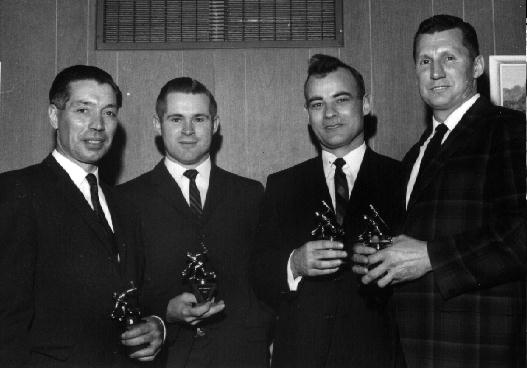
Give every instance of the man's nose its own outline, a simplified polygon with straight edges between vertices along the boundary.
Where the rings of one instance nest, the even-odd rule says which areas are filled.
[[[444,68],[441,62],[432,62],[431,69],[431,79],[439,79],[445,77]]]
[[[189,119],[184,122],[182,133],[186,135],[190,135],[194,134],[194,123]]]
[[[102,114],[93,114],[95,115],[91,117],[90,124],[90,128],[95,130],[100,131],[105,130],[105,125],[104,118]]]
[[[335,116],[336,114],[336,110],[334,104],[330,102],[331,103],[326,104],[325,109],[325,117],[330,118]]]

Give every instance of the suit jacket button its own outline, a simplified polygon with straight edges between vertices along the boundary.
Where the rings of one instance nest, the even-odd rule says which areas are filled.
[[[335,315],[331,314],[325,314],[324,317],[324,319],[330,320],[328,319],[334,319],[335,317]]]

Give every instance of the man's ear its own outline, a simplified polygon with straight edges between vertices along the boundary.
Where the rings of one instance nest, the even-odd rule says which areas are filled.
[[[48,107],[48,115],[50,124],[56,131],[58,128],[58,109],[54,104],[50,104]]]
[[[363,106],[362,108],[363,112],[363,116],[364,116],[368,115],[371,111],[371,99],[369,94],[365,94],[363,97]]]
[[[162,135],[161,125],[161,121],[157,114],[154,114],[152,123],[155,130],[159,135]]]
[[[216,134],[219,128],[220,124],[220,119],[219,115],[216,115],[213,119],[212,124],[213,134]]]
[[[474,60],[473,67],[473,77],[476,79],[480,77],[484,72],[485,63],[484,58],[482,55],[478,55]]]

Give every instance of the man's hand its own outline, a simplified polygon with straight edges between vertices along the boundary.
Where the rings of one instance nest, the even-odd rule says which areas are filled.
[[[343,243],[326,240],[319,240],[317,241],[311,241],[306,243],[302,246],[294,250],[291,257],[291,270],[295,278],[299,276],[317,276],[330,274],[338,271],[339,266],[343,264],[347,254],[343,249]]]
[[[352,268],[353,272],[363,276],[361,280],[364,284],[368,284],[376,280],[379,287],[384,287],[392,283],[395,284],[416,279],[421,277],[428,272],[432,270],[427,250],[427,243],[404,235],[400,235],[392,239],[392,245],[379,251],[360,243],[355,244],[353,248],[354,253],[353,258],[354,265]],[[368,266],[374,266],[368,270]]]
[[[137,351],[130,355],[130,358],[136,359],[140,361],[152,361],[161,348],[163,341],[163,331],[164,329],[162,323],[158,318],[150,316],[150,317],[143,318],[144,323],[141,323],[133,326],[132,328],[121,334],[121,343],[126,346],[135,346],[144,344],[148,345],[142,349]]]
[[[185,292],[171,299],[167,306],[166,320],[169,322],[185,322],[194,325],[209,317],[222,311],[226,307],[223,301],[214,302],[214,300],[198,304],[196,298],[193,294]]]

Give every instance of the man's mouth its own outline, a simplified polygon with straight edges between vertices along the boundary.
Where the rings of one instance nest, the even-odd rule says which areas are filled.
[[[445,85],[441,85],[439,86],[435,86],[431,88],[431,91],[434,92],[441,92],[449,88],[449,86]]]

